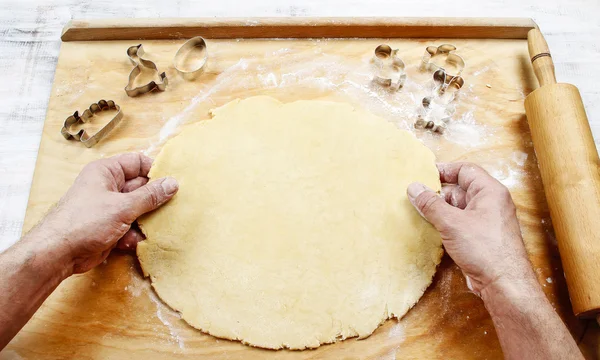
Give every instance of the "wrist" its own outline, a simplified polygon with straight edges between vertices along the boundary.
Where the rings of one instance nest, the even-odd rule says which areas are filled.
[[[542,301],[546,301],[546,298],[535,277],[532,273],[517,277],[506,276],[497,278],[481,290],[481,297],[486,308],[492,317],[505,315],[506,313],[514,311],[525,311],[528,306],[538,304]]]
[[[26,234],[20,242],[21,251],[25,252],[23,255],[35,268],[42,269],[57,278],[60,282],[73,274],[73,261],[69,244],[64,235],[49,222],[45,220]]]

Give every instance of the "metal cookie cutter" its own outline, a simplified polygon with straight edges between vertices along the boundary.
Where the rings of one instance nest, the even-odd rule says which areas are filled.
[[[443,134],[447,127],[447,124],[450,120],[455,110],[454,107],[441,103],[430,97],[425,97],[422,101],[422,107],[419,113],[416,121],[414,125],[416,129],[426,129],[436,133]]]
[[[464,85],[464,80],[460,76],[465,66],[464,60],[458,55],[454,53],[456,46],[449,44],[444,44],[437,47],[433,46],[428,46],[422,59],[422,67],[427,70],[434,71],[434,80],[439,86],[438,90],[442,95],[449,87],[456,91]]]
[[[446,125],[447,121],[438,121],[426,120],[420,117],[419,117],[415,123],[414,126],[418,129],[425,129],[430,130],[435,133],[443,134],[447,126]]]
[[[207,46],[204,38],[198,36],[188,40],[180,47],[175,55],[173,62],[175,68],[182,76],[185,80],[194,80],[203,70],[208,58]]]
[[[431,95],[424,98],[422,104],[428,103],[435,102],[439,104],[448,105],[453,102],[456,98],[457,94],[460,89],[464,84],[464,80],[460,77],[454,77],[453,81],[448,84],[446,83],[447,75],[443,69],[436,70],[433,75],[434,88]]]
[[[152,81],[147,84],[133,88],[134,79],[141,73],[143,67],[152,69],[158,73],[158,69],[154,62],[142,58],[144,51],[142,45],[130,46],[127,50],[127,54],[130,60],[135,66],[130,73],[128,83],[124,90],[128,96],[133,97],[149,92],[155,89],[163,92],[166,88],[168,81],[165,72],[159,74],[160,81],[158,82]]]
[[[120,107],[111,100],[101,100],[96,103],[92,104],[79,116],[78,110],[66,119],[61,130],[63,137],[68,140],[73,138],[82,142],[85,146],[89,148],[95,145],[104,137],[120,122],[123,117]],[[101,129],[91,136],[83,129],[81,129],[75,134],[69,133],[69,128],[74,125],[79,123],[81,124],[89,122],[96,113],[106,110],[116,110],[117,112],[115,116]]]
[[[459,90],[463,87],[464,83],[464,79],[459,76],[453,76],[449,81],[448,79],[449,75],[442,69],[436,70],[433,75],[433,80],[435,84],[435,89],[441,101],[448,104],[454,100]]]
[[[403,86],[407,76],[404,70],[405,66],[404,62],[397,56],[398,49],[392,49],[389,45],[381,44],[375,50],[373,60],[375,70],[374,81],[383,86],[390,87],[397,90]]]

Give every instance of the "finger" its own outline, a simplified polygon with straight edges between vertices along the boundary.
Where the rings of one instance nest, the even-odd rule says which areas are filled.
[[[124,175],[124,179],[127,180],[133,179],[140,176],[146,177],[150,170],[152,163],[152,159],[140,153],[125,153],[106,159],[107,162],[110,162],[118,167]]]
[[[109,189],[113,191],[120,191],[123,187],[126,181],[141,176],[146,177],[152,164],[152,159],[140,153],[126,153],[103,159],[91,164],[97,163],[98,166],[110,172],[110,178],[108,179]]]
[[[141,177],[139,177],[125,181],[125,182],[122,189],[121,190],[122,193],[126,193],[131,192],[147,184],[149,180],[148,178],[139,176]]]
[[[467,202],[467,193],[459,185],[455,184],[444,184],[442,187],[441,193],[447,203],[455,207],[462,209],[466,208]]]
[[[119,240],[117,244],[117,248],[123,250],[135,250],[138,242],[145,240],[144,236],[139,229],[132,226],[132,228]]]
[[[455,216],[457,209],[445,202],[437,193],[420,183],[411,183],[408,187],[407,192],[408,198],[421,215],[433,225],[440,233],[445,228],[450,221],[450,218]]]
[[[466,191],[476,179],[480,182],[487,182],[496,180],[482,168],[476,164],[464,162],[458,162],[456,163],[438,163],[437,167],[440,174],[440,180],[442,183],[453,184],[457,184],[464,190]]]
[[[151,182],[129,193],[123,195],[127,196],[127,205],[131,211],[132,217],[131,222],[141,215],[159,207],[172,198],[178,190],[178,183],[174,178],[166,177]]]

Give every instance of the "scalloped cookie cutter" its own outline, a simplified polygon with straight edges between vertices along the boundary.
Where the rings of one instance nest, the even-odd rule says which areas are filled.
[[[174,67],[182,76],[185,80],[194,80],[198,75],[202,73],[208,58],[208,52],[206,42],[204,38],[199,36],[187,40],[177,51],[173,60]],[[189,61],[196,59],[198,61]]]
[[[142,67],[150,68],[159,73],[158,69],[155,63],[149,60],[143,59],[144,52],[142,44],[129,47],[127,50],[127,54],[130,60],[135,66],[130,73],[128,83],[124,90],[128,96],[133,97],[149,92],[155,89],[163,92],[166,88],[168,81],[165,72],[159,74],[160,81],[158,82],[153,80],[147,84],[134,88],[133,85],[135,79],[142,71]]]
[[[123,117],[123,113],[118,105],[113,100],[99,100],[98,102],[92,104],[79,116],[78,110],[72,115],[65,119],[61,132],[64,138],[68,140],[72,138],[81,142],[87,147],[89,148],[95,145],[111,131],[115,127],[116,127]],[[77,124],[83,124],[89,122],[94,115],[95,114],[106,110],[116,110],[117,112],[115,116],[101,129],[94,134],[90,136],[84,129],[80,129],[77,133],[73,134],[69,132],[69,128]]]
[[[382,86],[389,87],[393,89],[397,89],[401,88],[406,80],[407,76],[405,72],[405,65],[398,55],[398,49],[392,49],[388,44],[380,44],[375,50],[372,62],[375,69],[374,81]]]

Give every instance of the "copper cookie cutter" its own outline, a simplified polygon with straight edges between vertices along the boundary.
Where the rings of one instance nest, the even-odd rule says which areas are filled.
[[[381,44],[375,50],[372,62],[374,66],[375,74],[373,80],[380,85],[394,89],[398,89],[402,87],[406,80],[407,76],[405,72],[405,65],[398,55],[398,49],[392,49],[389,45]]]
[[[101,100],[96,103],[91,104],[80,116],[77,110],[73,115],[72,115],[65,119],[61,132],[64,138],[68,140],[72,138],[81,142],[87,147],[90,148],[96,144],[109,133],[112,129],[116,127],[123,117],[123,113],[118,105],[113,100]],[[94,134],[90,136],[84,129],[80,129],[77,133],[73,134],[69,132],[69,128],[77,124],[83,124],[89,122],[94,115],[95,114],[107,110],[116,110],[117,112],[115,116],[101,129]]]
[[[142,67],[153,69],[157,73],[159,73],[158,69],[155,63],[149,60],[143,59],[144,52],[142,44],[129,47],[127,50],[127,54],[130,60],[135,66],[130,73],[127,86],[124,88],[128,96],[133,97],[152,91],[156,89],[163,92],[166,88],[168,81],[165,72],[159,74],[160,82],[153,81],[146,84],[134,88],[133,85],[135,79],[142,71]]]
[[[174,67],[182,76],[185,80],[194,80],[197,76],[203,72],[206,63],[208,59],[208,52],[206,42],[204,38],[200,36],[198,36],[188,40],[178,49],[173,60]],[[198,59],[195,61],[191,60]]]
[[[443,44],[437,47],[433,46],[428,46],[422,59],[422,67],[427,70],[434,71],[433,78],[436,84],[438,92],[442,95],[448,90],[455,94],[464,84],[464,79],[460,76],[465,67],[465,60],[454,52],[458,49],[454,45],[448,44]]]

